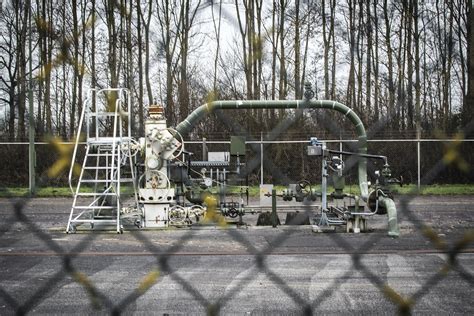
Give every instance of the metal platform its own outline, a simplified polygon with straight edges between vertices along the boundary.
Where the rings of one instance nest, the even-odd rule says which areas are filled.
[[[74,197],[66,232],[75,233],[77,225],[89,224],[92,229],[95,224],[106,225],[114,225],[117,233],[123,233],[123,228],[121,215],[123,207],[131,207],[123,205],[123,185],[127,183],[132,184],[134,198],[133,207],[140,217],[136,182],[135,157],[133,150],[134,141],[131,136],[131,129],[127,119],[131,117],[131,103],[129,90],[123,89],[103,89],[90,91],[85,105],[81,114],[69,175],[69,184]],[[83,125],[85,125],[87,138],[85,154],[82,163],[82,167],[74,189],[73,166],[77,163],[76,158]],[[109,111],[110,104],[114,104],[114,112]]]

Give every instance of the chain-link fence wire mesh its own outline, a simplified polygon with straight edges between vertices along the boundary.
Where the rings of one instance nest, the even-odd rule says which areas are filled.
[[[0,232],[0,237],[12,227],[14,222],[19,222],[26,226],[31,232],[62,259],[62,269],[55,274],[32,295],[21,302],[0,285],[0,296],[18,314],[23,314],[29,311],[45,297],[50,289],[67,276],[82,285],[89,296],[92,306],[104,307],[112,313],[119,313],[156,283],[160,273],[168,275],[195,299],[205,307],[210,315],[218,313],[227,302],[239,292],[252,280],[250,276],[239,281],[238,285],[214,302],[204,297],[193,284],[181,277],[169,263],[170,257],[179,252],[183,245],[194,237],[195,231],[191,230],[185,234],[169,248],[161,248],[150,242],[146,234],[139,231],[130,231],[132,235],[145,246],[149,252],[155,254],[156,259],[155,268],[150,271],[137,288],[119,302],[114,302],[104,293],[83,273],[75,268],[73,262],[77,255],[94,241],[99,235],[91,233],[69,252],[55,242],[49,234],[39,227],[23,212],[25,205],[33,201],[26,197],[12,200],[13,214],[4,220]],[[376,234],[370,235],[362,246],[355,248],[341,234],[330,234],[328,235],[352,257],[352,267],[361,273],[389,299],[395,304],[401,313],[409,313],[418,300],[428,293],[431,288],[443,280],[451,270],[456,272],[472,286],[473,280],[472,274],[457,262],[457,256],[473,242],[474,236],[472,230],[466,231],[461,239],[449,247],[446,241],[411,210],[410,201],[415,195],[401,196],[399,213],[408,218],[415,226],[432,244],[433,248],[446,254],[446,261],[432,277],[423,284],[419,290],[410,297],[405,297],[398,293],[364,264],[362,259],[380,237]],[[296,230],[284,230],[264,249],[259,250],[247,238],[244,232],[237,230],[225,230],[234,241],[242,245],[254,259],[255,271],[263,273],[299,306],[303,314],[311,314],[335,291],[343,284],[344,276],[337,280],[313,301],[308,301],[290,286],[266,263],[267,256],[290,237]],[[443,170],[449,164],[458,161],[457,146],[447,147],[446,153],[422,180],[423,184],[429,184],[434,176]],[[284,120],[268,134],[267,140],[274,140],[294,122],[294,117]],[[245,130],[222,111],[217,113],[217,117],[232,128],[237,135],[245,135]],[[250,173],[255,168],[259,168],[260,160],[255,158],[247,161],[245,172]],[[275,178],[287,178],[278,168],[273,167],[270,159],[265,166],[273,173]],[[216,209],[216,205],[210,202],[208,212],[216,214],[210,217],[212,221],[223,223]],[[312,215],[313,209],[304,202],[301,207],[307,215]],[[260,157],[260,146],[255,146],[251,149],[256,153],[255,157]],[[465,132],[469,132],[474,124],[465,127]],[[303,217],[295,217],[295,225]],[[285,179],[285,182],[292,183],[293,179]],[[64,168],[68,167],[69,162],[65,165],[59,164]],[[60,168],[50,175],[61,172]],[[333,128],[329,124],[326,128]],[[350,166],[351,160],[346,163]],[[353,269],[346,273],[351,274]]]
[[[130,231],[131,235],[145,247],[155,258],[154,266],[139,283],[135,290],[131,292],[118,302],[114,300],[83,272],[75,268],[74,260],[101,235],[91,233],[69,251],[56,242],[48,232],[38,226],[24,211],[26,206],[35,201],[26,196],[22,198],[11,199],[11,212],[0,224],[0,238],[12,229],[15,223],[21,223],[51,251],[61,258],[61,268],[36,289],[30,296],[22,298],[15,297],[0,283],[0,298],[18,315],[26,314],[45,299],[51,289],[66,278],[70,278],[82,286],[88,295],[91,305],[96,308],[104,308],[112,314],[120,314],[123,310],[151,288],[159,281],[161,275],[167,275],[206,309],[208,314],[213,315],[218,314],[227,303],[247,286],[252,280],[252,274],[239,280],[232,289],[214,301],[209,300],[200,292],[196,286],[179,275],[176,268],[170,265],[170,257],[179,253],[184,244],[194,238],[197,231],[191,230],[187,231],[169,247],[160,247],[150,241],[149,235],[137,230]],[[355,247],[345,239],[343,234],[328,234],[333,241],[351,255],[352,267],[345,274],[334,280],[332,284],[312,300],[306,299],[273,270],[267,262],[267,258],[276,248],[284,243],[296,230],[281,230],[275,239],[263,249],[258,249],[247,237],[244,230],[225,230],[232,240],[242,245],[253,258],[253,271],[262,273],[299,306],[302,314],[313,314],[336,291],[341,287],[348,276],[358,271],[396,306],[400,313],[409,314],[418,301],[428,293],[432,288],[445,279],[449,271],[457,272],[471,287],[473,283],[473,275],[457,261],[459,254],[474,242],[474,233],[472,229],[467,229],[459,240],[450,246],[437,232],[414,213],[410,202],[416,194],[401,197],[399,212],[406,217],[431,243],[432,247],[446,255],[444,263],[412,296],[406,297],[392,288],[363,262],[364,255],[368,253],[381,235],[371,234],[360,247]],[[454,164],[462,171],[466,171],[466,163],[458,153],[460,142],[446,147],[445,153],[436,164],[422,179],[422,183],[427,185],[450,164]],[[71,151],[69,147],[65,147],[52,140],[60,158],[40,180],[39,185],[45,183],[70,167]],[[275,140],[281,135],[305,113],[303,110],[296,110],[294,116],[288,116],[266,135],[265,140]],[[216,112],[218,119],[231,128],[234,134],[244,136],[252,140],[243,127],[238,125],[232,117],[222,111]],[[274,178],[286,183],[295,183],[272,162],[271,157],[266,156],[265,166]],[[245,163],[244,175],[248,175],[260,166],[260,146],[252,144],[251,149],[255,155]],[[211,222],[226,225],[216,208],[215,202],[209,196],[208,205],[208,217]],[[327,115],[325,111],[311,111],[310,115],[322,116],[325,128],[338,134],[340,127],[330,119],[323,119]],[[371,125],[368,131],[368,137],[374,134],[388,122],[392,114],[388,112],[385,118]],[[222,14],[238,28],[238,23],[233,15],[222,8]],[[313,208],[305,201],[301,206],[306,215],[312,215]],[[346,168],[350,168],[358,163],[358,157],[351,157],[346,162]],[[463,135],[471,134],[474,126],[474,121],[463,128]],[[299,224],[303,217],[295,217],[292,224]],[[351,151],[358,152],[357,144],[352,144]],[[369,164],[368,172],[374,172],[373,167]],[[69,60],[67,54],[59,60]],[[211,0],[206,5],[214,5]]]

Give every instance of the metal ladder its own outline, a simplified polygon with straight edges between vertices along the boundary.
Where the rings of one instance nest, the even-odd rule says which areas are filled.
[[[117,88],[113,89],[90,90],[80,118],[69,175],[69,185],[74,197],[67,226],[66,233],[75,233],[78,225],[89,224],[91,229],[96,225],[113,225],[118,233],[123,233],[123,218],[140,217],[139,212],[134,151],[132,147],[137,145],[131,136],[131,100],[129,90]],[[76,163],[76,157],[81,138],[81,132],[85,119],[87,143],[76,187],[73,186],[74,167]],[[132,185],[134,198],[128,207],[124,207],[126,200],[123,195],[123,189],[126,182]],[[122,213],[125,209],[129,211],[126,215]]]

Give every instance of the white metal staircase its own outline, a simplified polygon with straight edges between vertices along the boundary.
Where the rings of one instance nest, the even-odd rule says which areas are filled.
[[[96,225],[113,225],[118,233],[123,233],[123,218],[139,216],[138,197],[136,183],[135,157],[138,147],[136,141],[131,138],[131,98],[127,89],[114,89],[90,90],[80,118],[69,176],[69,184],[74,197],[66,232],[71,233],[76,232],[76,227],[83,224],[89,224],[92,229]],[[86,129],[86,144],[85,153],[76,187],[73,186],[73,172],[81,136],[82,126],[85,122]],[[133,198],[126,198],[133,195]]]

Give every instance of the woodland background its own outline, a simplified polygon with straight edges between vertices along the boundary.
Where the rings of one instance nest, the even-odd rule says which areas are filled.
[[[28,93],[31,87],[33,92],[36,139],[40,141],[55,135],[67,140],[75,134],[87,90],[92,87],[126,87],[132,91],[134,116],[131,121],[134,135],[142,137],[147,105],[156,103],[165,105],[169,125],[174,126],[201,104],[214,99],[301,99],[304,82],[312,82],[317,98],[336,100],[352,108],[363,120],[372,138],[447,138],[461,131],[458,137],[471,137],[474,108],[474,55],[471,16],[472,1],[358,0],[201,1],[197,0],[2,0],[0,9],[0,138],[5,141],[26,141],[28,134]],[[227,116],[245,131],[235,131],[219,118],[206,119],[187,139],[228,140],[229,135],[243,133],[250,141],[270,131],[284,118],[295,121],[279,139],[304,139],[314,136],[329,139],[351,139],[354,129],[337,114],[314,111],[307,115],[296,117],[293,111],[267,111],[255,110]],[[314,167],[305,162],[304,148],[274,144],[266,153],[286,173],[299,173],[293,177],[311,177]],[[1,145],[2,181],[6,183],[22,183],[28,177],[23,168],[27,163],[27,147]],[[415,176],[415,145],[406,143],[369,145],[369,151],[386,154],[393,162],[397,172]],[[454,166],[434,179],[440,182],[471,182],[474,178],[472,170],[460,170]],[[443,144],[423,144],[423,167],[427,172],[443,155]],[[53,159],[50,149],[44,148],[36,153],[40,174]],[[472,145],[463,144],[458,146],[463,158],[470,165],[474,155]],[[32,82],[28,81],[32,62]]]

